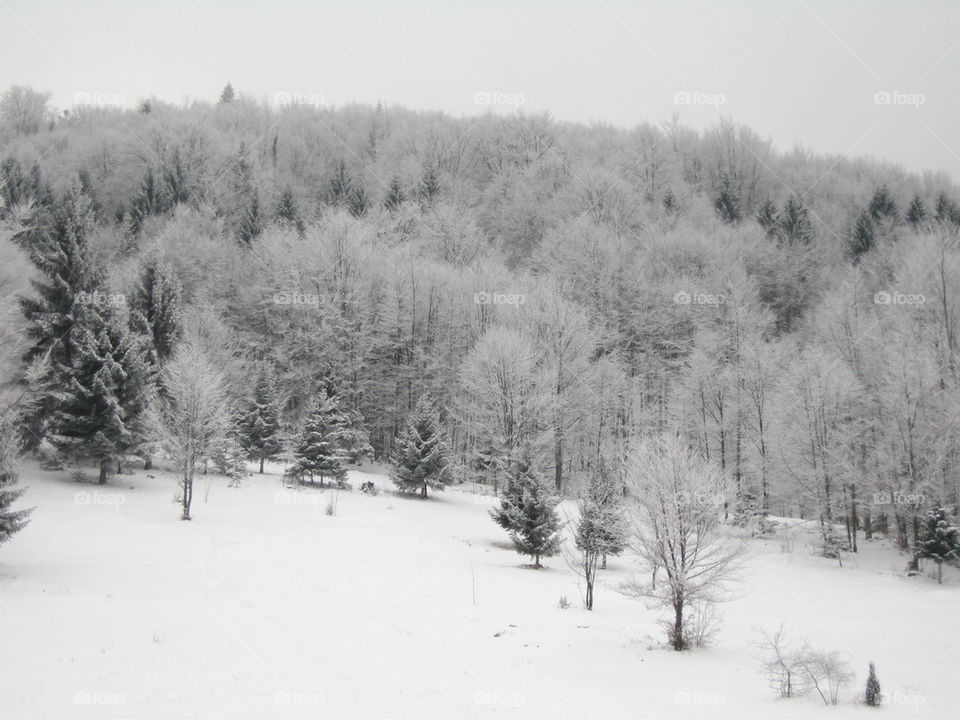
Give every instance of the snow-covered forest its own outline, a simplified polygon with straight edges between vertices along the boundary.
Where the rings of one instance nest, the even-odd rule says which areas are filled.
[[[238,83],[206,101],[174,103],[145,94],[132,108],[91,103],[56,109],[43,89],[13,84],[0,95],[0,704],[2,717],[695,717],[836,717],[834,710],[948,717],[957,707],[949,684],[956,672],[960,475],[960,187],[944,173],[913,173],[879,160],[778,150],[749,126],[722,114],[702,132],[675,120],[627,128],[561,121],[548,113],[497,113],[465,118],[385,104],[332,107],[300,98],[256,99]]]

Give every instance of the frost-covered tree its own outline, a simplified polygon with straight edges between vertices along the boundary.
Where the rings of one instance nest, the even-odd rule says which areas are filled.
[[[216,362],[195,343],[183,341],[162,371],[162,381],[165,392],[158,402],[153,420],[153,431],[160,448],[173,462],[180,476],[182,519],[190,520],[195,476],[205,463],[213,460],[227,439],[231,428],[231,422],[224,377]]]
[[[723,526],[724,507],[733,497],[732,486],[715,465],[674,436],[661,436],[646,440],[635,451],[629,465],[627,477],[631,503],[631,548],[648,566],[661,568],[666,573],[666,582],[654,587],[633,583],[627,589],[631,594],[654,599],[672,610],[674,616],[667,624],[669,642],[675,650],[683,650],[689,647],[697,630],[686,623],[690,614],[721,599],[724,583],[729,580],[743,549],[742,543],[731,537]]]
[[[337,397],[322,390],[316,399],[312,408],[306,418],[304,426],[296,441],[293,463],[288,473],[302,481],[308,478],[311,485],[317,478],[323,486],[325,479],[330,479],[341,485],[346,481],[347,473],[343,463],[348,459],[346,446],[349,430],[349,419],[340,408]]]
[[[917,554],[918,558],[928,558],[934,560],[937,565],[938,584],[942,582],[942,566],[945,561],[960,559],[960,530],[952,521],[946,509],[940,503],[930,509],[924,521],[922,532],[922,538],[918,545]]]
[[[557,510],[558,499],[551,494],[542,475],[538,472],[532,451],[527,447],[510,467],[507,488],[498,507],[490,512],[495,522],[507,531],[518,553],[533,558],[535,568],[541,568],[541,558],[555,555],[560,551],[562,523]]]
[[[452,481],[452,469],[447,437],[437,410],[428,394],[424,394],[419,399],[407,422],[406,428],[398,438],[392,458],[391,478],[402,492],[420,492],[421,498],[426,498],[428,489],[441,490]]]
[[[157,261],[150,261],[143,267],[138,282],[130,296],[129,301],[133,324],[149,336],[158,363],[165,362],[171,355],[176,344],[182,333],[181,285],[170,268]]]
[[[868,676],[866,681],[865,694],[865,701],[868,706],[875,707],[881,705],[881,687],[876,674],[874,663],[870,661]]]
[[[13,503],[21,497],[26,489],[15,487],[18,479],[17,468],[17,441],[12,422],[4,418],[0,423],[0,545],[26,526],[31,509],[12,510]]]
[[[281,406],[278,389],[272,372],[267,368],[263,368],[259,374],[253,397],[240,417],[238,423],[238,430],[242,443],[250,458],[259,461],[259,472],[263,474],[265,461],[276,457],[282,450]]]
[[[625,547],[626,525],[623,486],[622,480],[601,461],[589,478],[587,485],[578,502],[578,518],[574,536],[575,544],[578,554],[574,559],[576,572],[583,577],[586,585],[585,602],[586,609],[593,610],[594,583],[598,567],[605,567],[607,555],[619,555]]]

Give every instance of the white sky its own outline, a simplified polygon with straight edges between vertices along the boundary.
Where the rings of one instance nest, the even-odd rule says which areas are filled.
[[[55,107],[71,106],[78,96],[109,101],[119,95],[130,107],[141,97],[216,99],[227,80],[239,91],[262,99],[296,95],[332,104],[381,101],[465,116],[491,109],[474,101],[478,92],[500,100],[522,95],[524,111],[550,110],[558,119],[608,122],[623,126],[666,120],[677,112],[683,122],[702,128],[723,113],[745,122],[786,151],[797,142],[814,151],[876,156],[898,162],[912,170],[945,170],[960,179],[960,33],[960,3],[955,0],[820,2],[813,0],[642,3],[619,0],[447,2],[412,0],[361,2],[172,0],[163,2],[0,0],[0,89],[15,83],[50,91]],[[893,94],[889,104],[876,104],[874,94],[883,91]],[[691,93],[693,104],[676,104],[675,93]],[[721,98],[723,105],[699,104]],[[510,104],[493,107],[508,113]]]

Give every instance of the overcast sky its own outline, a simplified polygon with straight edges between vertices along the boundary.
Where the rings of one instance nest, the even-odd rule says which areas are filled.
[[[458,114],[548,110],[559,119],[607,122],[624,126],[667,120],[677,112],[682,122],[701,128],[725,113],[747,123],[784,150],[798,143],[814,151],[876,156],[898,162],[912,170],[945,170],[960,179],[960,33],[960,1],[896,2],[776,1],[640,3],[609,0],[566,2],[425,2],[417,0],[374,2],[218,2],[214,0],[147,2],[0,0],[0,87],[23,83],[52,93],[52,103],[61,109],[79,100],[134,103],[150,94],[173,102],[189,98],[215,99],[228,80],[241,92],[260,98],[336,104],[377,101]]]

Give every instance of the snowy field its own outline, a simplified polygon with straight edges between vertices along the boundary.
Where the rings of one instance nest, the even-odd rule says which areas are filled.
[[[845,559],[844,567],[812,555],[800,537],[791,553],[775,538],[753,541],[736,598],[723,606],[724,623],[715,647],[680,654],[664,647],[657,611],[614,590],[632,572],[629,556],[612,560],[597,591],[595,612],[583,611],[577,577],[560,557],[547,559],[544,571],[527,569],[486,513],[492,501],[457,487],[426,501],[393,495],[384,476],[351,472],[353,487],[370,478],[386,490],[377,496],[340,492],[335,517],[324,511],[333,492],[282,490],[278,468],[229,489],[225,478],[200,479],[192,522],[180,522],[171,477],[120,476],[105,487],[72,483],[65,473],[44,472],[28,464],[22,472],[26,503],[37,507],[30,526],[0,550],[0,712],[3,718],[341,718],[634,718],[713,717],[724,718],[955,717],[960,633],[960,580],[952,570],[940,586],[926,576],[904,577],[905,559],[884,544],[864,542],[861,554]],[[782,621],[793,638],[807,638],[815,648],[841,651],[857,674],[836,707],[824,707],[816,697],[778,700],[760,671],[754,628],[775,629]],[[870,660],[876,663],[886,705],[878,711],[858,704]]]

